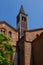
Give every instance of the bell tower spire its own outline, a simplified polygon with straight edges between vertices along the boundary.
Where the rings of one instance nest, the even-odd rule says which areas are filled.
[[[17,16],[17,24],[18,36],[20,39],[23,35],[24,37],[24,31],[27,30],[27,16],[28,16],[25,12],[23,6],[24,5],[21,5],[19,13]]]
[[[20,13],[24,13],[24,9],[22,4],[21,6],[20,11]]]

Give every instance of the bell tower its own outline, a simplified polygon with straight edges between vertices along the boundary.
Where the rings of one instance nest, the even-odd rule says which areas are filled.
[[[27,16],[28,16],[25,12],[23,6],[21,5],[19,13],[17,16],[17,24],[18,36],[20,39],[23,35],[24,37],[24,31],[27,30]]]

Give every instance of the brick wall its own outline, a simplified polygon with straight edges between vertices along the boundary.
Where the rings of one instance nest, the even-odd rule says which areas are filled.
[[[25,53],[25,65],[30,65],[31,55],[31,43],[27,42],[23,43],[25,44],[25,51],[24,49]]]
[[[43,32],[43,29],[40,30],[32,31],[26,31],[25,34],[26,41],[31,41],[32,42],[36,37],[37,39],[37,35],[41,35],[39,34]]]
[[[11,37],[13,41],[11,44],[15,46],[16,46],[16,42],[18,39],[18,32],[16,31],[8,25],[5,23],[0,23],[0,32],[1,30],[1,29],[5,29],[5,35],[7,35],[7,37],[10,30],[12,33]]]
[[[43,34],[41,35],[35,39],[32,43],[32,48],[33,60],[33,65],[43,65]]]
[[[17,44],[17,48],[18,58],[18,65],[24,65],[25,63],[24,58],[25,60],[24,55],[24,38],[23,38],[19,40]]]
[[[16,49],[16,45],[18,40],[18,33],[15,29],[10,26],[8,26],[10,25],[3,22],[1,22],[0,25],[0,33],[3,28],[5,30],[5,34],[7,37],[10,30],[12,34],[11,35],[12,40],[11,45],[15,46],[14,47],[14,49]],[[14,53],[10,56],[9,57],[12,61],[13,64],[14,62]]]

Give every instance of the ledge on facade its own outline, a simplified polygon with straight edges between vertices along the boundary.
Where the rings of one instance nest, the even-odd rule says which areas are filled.
[[[39,36],[37,33],[36,37],[37,36],[32,42],[32,43],[37,40],[41,39],[43,36],[43,32],[41,32]]]
[[[37,29],[27,30],[24,32],[32,32],[36,31],[43,30],[43,28],[39,28]]]

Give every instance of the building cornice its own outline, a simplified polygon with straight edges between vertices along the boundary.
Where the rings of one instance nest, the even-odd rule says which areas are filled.
[[[0,21],[0,25],[1,24],[5,23],[7,25],[17,32],[19,32],[17,30],[5,21]]]

